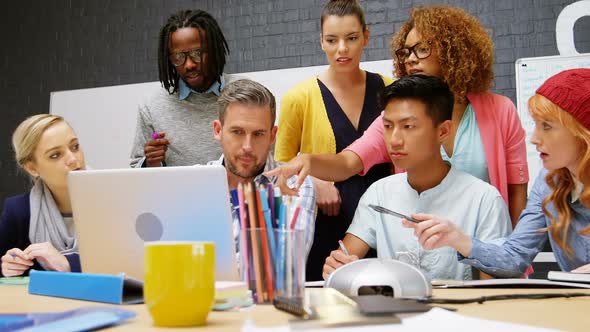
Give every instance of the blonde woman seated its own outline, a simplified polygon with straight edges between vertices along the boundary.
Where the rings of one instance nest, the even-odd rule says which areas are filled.
[[[30,192],[6,199],[0,219],[0,234],[1,276],[10,277],[28,275],[30,269],[36,269],[69,272],[80,272],[80,263],[78,253],[78,244],[74,234],[74,224],[71,214],[71,207],[67,184],[67,174],[71,171],[85,169],[85,159],[76,135],[67,122],[61,117],[48,114],[41,114],[30,117],[21,123],[14,132],[12,140],[17,162],[33,179],[33,187]]]

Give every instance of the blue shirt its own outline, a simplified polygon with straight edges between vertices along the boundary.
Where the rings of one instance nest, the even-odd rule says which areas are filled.
[[[441,146],[441,155],[444,160],[448,161],[459,169],[476,177],[490,184],[488,168],[479,128],[472,105],[469,104],[464,113],[456,133],[455,137],[452,157],[449,158],[443,146]]]
[[[542,210],[543,199],[552,193],[545,181],[545,177],[549,171],[543,170],[539,174],[529,195],[527,206],[520,216],[517,226],[509,238],[502,245],[487,243],[474,239],[470,258],[459,255],[459,261],[473,266],[491,275],[499,277],[517,277],[523,274],[534,258],[543,248],[547,240],[549,240],[558,264],[563,271],[570,271],[578,267],[590,263],[590,237],[579,234],[579,232],[590,225],[590,210],[582,205],[578,199],[572,202],[568,199],[568,205],[572,212],[570,227],[568,234],[568,243],[574,254],[570,257],[555,243],[549,232],[538,232],[551,224],[549,219]],[[551,202],[546,208],[553,216],[557,216],[557,212]]]
[[[501,196],[494,187],[452,166],[443,180],[436,186],[420,193],[413,189],[408,182],[406,172],[390,176],[373,183],[361,198],[353,220],[347,232],[359,238],[372,248],[377,248],[378,257],[402,259],[401,254],[415,257],[416,264],[434,279],[472,279],[471,268],[457,262],[456,252],[450,247],[427,251],[422,248],[413,233],[413,229],[404,228],[399,218],[379,213],[369,208],[368,204],[380,205],[389,209],[408,215],[412,213],[426,213],[438,215],[452,221],[464,232],[470,236],[484,240],[490,240],[507,237],[511,229],[510,218],[505,204]]]
[[[178,94],[180,100],[184,100],[188,98],[191,93],[200,94],[191,88],[185,83],[183,79],[179,79],[179,85]],[[224,86],[224,74],[218,80],[214,81],[212,85],[203,93],[210,93],[219,96]]]

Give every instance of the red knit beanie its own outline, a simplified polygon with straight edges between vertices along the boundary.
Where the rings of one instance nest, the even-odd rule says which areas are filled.
[[[590,130],[590,68],[579,68],[577,69],[565,70],[549,78],[537,89],[536,93],[545,97],[558,106],[572,115],[577,121]]]

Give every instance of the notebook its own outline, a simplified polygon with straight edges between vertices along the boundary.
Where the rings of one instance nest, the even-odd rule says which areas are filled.
[[[42,313],[0,314],[0,331],[27,331],[31,332],[36,331],[58,331],[62,332],[75,331],[88,331],[118,324],[136,316],[136,313],[130,310],[106,307],[84,307],[83,308],[62,312]]]
[[[127,277],[123,274],[116,275],[44,271],[31,270],[28,290],[30,294],[42,295],[116,304],[134,304],[143,303],[143,282]],[[215,281],[215,299],[214,310],[225,310],[252,305],[252,295],[245,282],[227,281]]]
[[[124,274],[115,275],[103,274],[76,273],[68,272],[42,271],[32,270],[30,273],[30,281],[28,286],[28,290],[30,294],[50,296],[116,304],[134,304],[143,303],[143,286],[142,282],[130,278],[126,278]]]
[[[548,279],[556,281],[574,282],[583,283],[590,283],[590,273],[577,273],[558,271],[548,271]]]
[[[518,288],[586,288],[590,289],[590,284],[584,283],[569,282],[538,279],[507,278],[507,279],[470,280],[433,280],[431,285],[435,288],[511,288],[509,287]]]
[[[215,301],[213,306],[213,310],[220,311],[228,310],[251,306],[253,303],[252,293],[245,282],[239,281],[215,281]]]

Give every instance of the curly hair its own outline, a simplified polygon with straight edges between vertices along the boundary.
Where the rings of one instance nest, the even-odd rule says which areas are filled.
[[[580,155],[576,176],[578,180],[584,184],[584,188],[579,198],[584,207],[590,207],[590,132],[571,115],[545,97],[537,94],[529,99],[528,104],[531,116],[536,119],[544,120],[559,123],[570,131],[578,140]],[[552,190],[551,194],[544,199],[542,208],[545,214],[549,219],[552,225],[540,231],[549,231],[556,244],[560,247],[569,255],[573,254],[571,247],[567,243],[568,233],[571,223],[571,216],[572,212],[568,204],[568,196],[575,187],[575,183],[571,173],[567,168],[561,168],[550,171],[546,176],[545,181]],[[558,215],[556,217],[546,207],[552,202]],[[579,232],[584,235],[590,236],[590,225]]]
[[[418,6],[411,10],[410,18],[393,37],[390,44],[392,55],[394,59],[395,76],[402,77],[407,75],[404,65],[395,55],[396,50],[404,47],[405,41],[409,32],[414,28],[419,32],[424,41],[430,42],[438,51],[438,61],[441,67],[444,79],[459,100],[466,100],[467,92],[485,92],[491,88],[494,78],[493,68],[494,58],[494,46],[490,35],[477,19],[462,9],[444,5],[434,5],[430,6]]]

